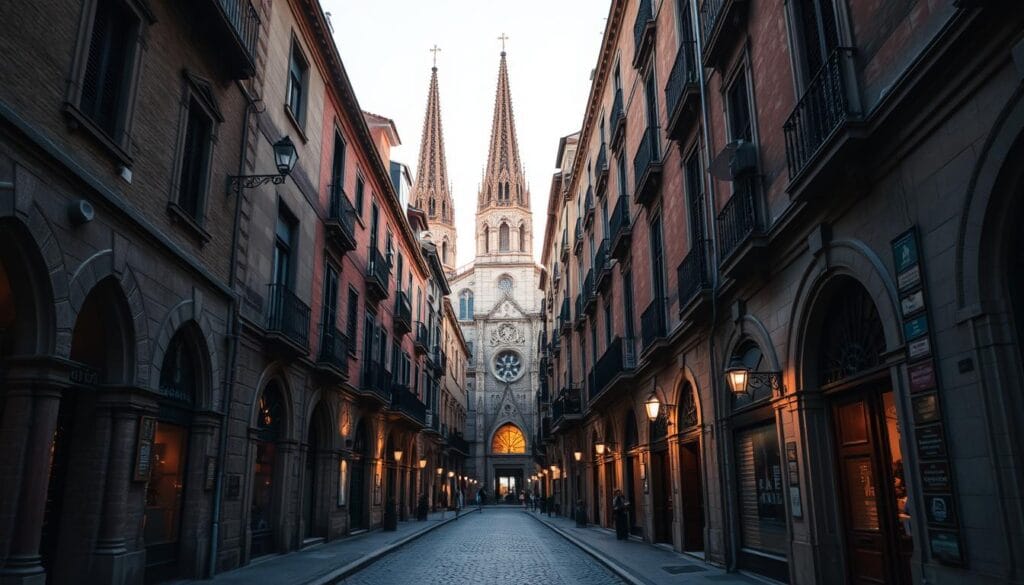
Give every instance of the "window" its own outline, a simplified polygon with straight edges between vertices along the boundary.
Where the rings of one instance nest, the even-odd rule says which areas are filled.
[[[604,307],[605,343],[605,347],[609,347],[611,345],[613,333],[613,318],[611,305],[610,301],[605,303]]]
[[[617,160],[617,172],[618,194],[619,197],[625,197],[628,189],[626,188],[627,182],[626,170],[624,158],[625,157],[619,156]]]
[[[442,243],[442,264],[448,264],[448,241],[444,240]]]
[[[189,98],[189,102],[185,125],[185,134],[181,160],[177,198],[177,204],[180,210],[196,221],[201,223],[203,214],[209,171],[209,163],[212,150],[213,120],[194,96]]]
[[[651,262],[652,280],[652,293],[654,296],[654,301],[664,304],[664,297],[666,296],[665,279],[664,275],[665,271],[664,246],[662,230],[662,218],[658,215],[651,220],[650,227]],[[658,317],[660,323],[664,318],[664,306]]]
[[[690,226],[691,249],[699,244],[704,238],[705,229],[704,222],[704,212],[701,164],[698,151],[694,150],[684,163],[685,167],[684,171],[685,175],[686,194],[688,199],[688,214]]]
[[[499,229],[499,251],[504,252],[510,250],[510,232],[509,227],[507,223],[502,223]]]
[[[794,4],[797,34],[800,41],[799,62],[803,75],[805,87],[824,64],[829,55],[839,46],[839,37],[833,0],[800,0]]]
[[[322,327],[322,335],[334,337],[337,321],[338,272],[332,265],[328,264],[325,267],[325,271],[323,291],[321,325]]]
[[[513,282],[511,277],[507,275],[503,275],[498,282],[498,289],[504,293],[508,293],[512,291],[513,286]]]
[[[364,194],[365,186],[363,176],[357,176],[355,199],[355,204],[356,210],[359,216],[362,217],[364,202]]]
[[[519,240],[520,252],[526,252],[526,238],[525,225],[521,225],[519,228]]]
[[[400,292],[402,291],[402,282],[404,274],[404,260],[403,255],[399,252],[397,255],[397,259],[396,290]]]
[[[273,253],[272,278],[272,283],[276,285],[291,286],[293,280],[292,276],[292,258],[296,228],[295,221],[289,212],[284,207],[280,206],[275,232],[275,241]]]
[[[526,452],[526,444],[525,437],[520,429],[512,423],[506,423],[497,430],[492,440],[491,451],[496,454],[521,454]]]
[[[108,137],[120,144],[124,135],[129,89],[133,81],[135,46],[139,33],[140,20],[134,11],[121,0],[97,0],[81,84],[81,91],[78,102],[79,111]]]
[[[343,196],[344,184],[346,145],[340,132],[336,130],[334,137],[334,148],[332,156],[331,179],[331,190],[332,204],[335,200],[335,198]]]
[[[294,119],[301,129],[304,125],[306,112],[306,90],[308,71],[308,65],[297,44],[293,40],[289,62],[287,95],[287,108]]]
[[[459,315],[459,320],[472,320],[474,311],[473,306],[473,302],[474,300],[472,291],[464,290],[460,295],[459,304],[460,308]]]
[[[489,252],[489,239],[490,235],[488,226],[484,226],[483,237],[483,245],[485,253]]]
[[[657,90],[653,72],[645,78],[645,91],[646,105],[647,125],[648,128],[656,128],[658,124]]]
[[[378,250],[379,209],[376,204],[376,203],[371,203],[371,228],[370,245],[373,250]]]
[[[354,289],[350,288],[348,294],[347,317],[346,325],[347,329],[347,336],[349,340],[348,348],[350,353],[354,354],[356,345],[355,340],[356,340],[358,324],[358,303],[359,297],[358,292]]]
[[[730,139],[735,140],[744,140],[748,142],[753,142],[753,133],[749,103],[749,97],[745,72],[741,70],[734,80],[727,93],[727,102]]]
[[[624,327],[625,337],[631,340],[635,334],[633,298],[633,288],[631,271],[627,271],[623,273],[623,281],[624,321]]]

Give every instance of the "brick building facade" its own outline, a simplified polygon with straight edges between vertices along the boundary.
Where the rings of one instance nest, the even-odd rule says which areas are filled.
[[[440,260],[426,248],[388,173],[389,148],[399,141],[393,124],[361,111],[318,2],[312,0],[156,2],[140,0],[88,0],[84,2],[5,3],[0,9],[0,46],[7,57],[0,64],[0,309],[0,581],[7,583],[135,583],[204,576],[245,564],[260,555],[287,551],[412,516],[427,479],[422,472],[429,451],[420,432],[438,417],[444,295],[449,291]],[[279,157],[286,136],[298,157],[293,167]]]
[[[849,2],[826,0],[775,3],[716,0],[613,1],[580,134],[562,141],[541,259],[547,272],[545,334],[551,403],[541,403],[545,488],[566,507],[581,497],[589,521],[612,527],[611,493],[621,488],[632,503],[628,524],[633,533],[729,568],[792,583],[1019,582],[1022,520],[1020,473],[1021,316],[1014,220],[1021,218],[1019,170],[1024,59],[1021,12],[999,2]]]

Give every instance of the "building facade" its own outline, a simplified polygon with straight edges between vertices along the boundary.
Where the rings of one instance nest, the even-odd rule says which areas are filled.
[[[536,396],[540,376],[535,345],[540,325],[540,269],[532,259],[532,215],[529,192],[519,156],[505,51],[500,60],[489,151],[478,197],[475,234],[476,258],[471,264],[458,270],[452,278],[452,305],[456,306],[471,356],[468,373],[470,458],[466,466],[472,477],[478,478],[489,500],[494,498],[515,501],[527,488],[527,480],[533,471],[532,452],[536,430]]]
[[[575,156],[560,156],[561,171],[554,179],[542,260],[547,274],[544,359],[551,363],[551,404],[540,405],[547,442],[544,485],[566,504],[581,496],[588,521],[612,526],[611,493],[622,488],[630,502],[629,528],[645,540],[701,555],[711,563],[785,582],[1002,583],[1022,580],[1020,461],[1021,320],[1013,224],[1020,215],[1019,151],[1022,133],[1022,14],[1001,3],[844,2],[828,0],[770,3],[631,0],[612,3]]]
[[[390,120],[361,111],[318,2],[307,0],[257,4],[221,0],[177,4],[119,0],[91,0],[83,3],[6,3],[0,10],[4,54],[28,56],[0,62],[6,84],[0,92],[0,413],[0,581],[14,583],[137,583],[209,576],[273,553],[285,552],[409,518],[429,484],[422,430],[439,417],[443,299],[449,290],[439,258],[424,247],[413,216],[400,199],[412,184],[393,186],[387,161],[399,135]],[[416,322],[431,323],[422,338]]]

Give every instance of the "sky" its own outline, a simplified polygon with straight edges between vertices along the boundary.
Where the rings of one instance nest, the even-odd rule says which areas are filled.
[[[530,188],[534,231],[534,257],[539,259],[544,233],[548,195],[560,137],[580,129],[609,6],[609,0],[522,0],[495,2],[488,0],[320,0],[325,12],[329,12],[335,40],[362,109],[393,119],[403,144],[392,151],[392,159],[408,164],[415,174],[433,55],[429,49],[438,44],[437,64],[444,137],[458,233],[457,266],[470,262],[475,255],[474,233],[477,192],[487,157],[501,47],[500,35],[507,35],[507,60],[520,153]]]

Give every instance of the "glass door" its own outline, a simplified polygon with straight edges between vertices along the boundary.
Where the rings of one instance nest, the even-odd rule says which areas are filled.
[[[177,576],[177,566],[183,497],[187,431],[185,427],[159,420],[156,427],[152,449],[151,475],[147,485],[144,527],[144,537],[146,545],[146,582],[152,582],[165,580]]]

